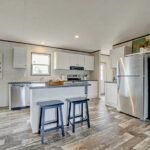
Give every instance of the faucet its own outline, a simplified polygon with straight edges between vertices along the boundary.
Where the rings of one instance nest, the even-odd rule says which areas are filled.
[[[44,79],[44,77],[42,77],[41,76],[40,81],[43,81]]]

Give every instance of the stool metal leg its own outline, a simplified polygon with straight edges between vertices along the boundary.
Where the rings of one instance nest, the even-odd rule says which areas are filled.
[[[69,126],[70,119],[71,109],[71,103],[69,101],[69,108],[68,115],[68,119],[67,126]]]
[[[41,124],[42,112],[42,108],[40,108],[40,112],[39,125],[39,129],[38,134],[42,133],[41,132]]]
[[[58,107],[60,108],[60,112],[61,120],[61,124],[62,136],[64,136],[64,126],[63,119],[62,106]]]
[[[83,125],[83,101],[81,104],[81,116],[82,118],[81,119]]]
[[[57,112],[57,127],[59,127],[59,111],[58,106],[56,110]]]
[[[86,100],[86,110],[87,118],[88,128],[90,128],[90,124],[89,111],[88,106],[88,102]]]
[[[72,124],[73,128],[72,126],[72,132],[75,132],[75,103],[73,103],[73,126]]]
[[[44,129],[45,115],[45,108],[42,108],[42,112],[41,125],[41,141],[43,145],[44,143]]]

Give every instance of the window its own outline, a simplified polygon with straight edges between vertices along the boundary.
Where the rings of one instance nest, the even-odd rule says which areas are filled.
[[[32,53],[32,75],[50,75],[50,55],[48,54],[44,54]]]

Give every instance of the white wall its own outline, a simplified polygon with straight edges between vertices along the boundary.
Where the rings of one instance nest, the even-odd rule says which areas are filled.
[[[100,51],[96,52],[93,54],[95,59],[94,62],[95,60],[94,64],[95,62],[94,67],[95,67],[93,72],[91,72],[90,76],[92,80],[99,80],[100,71],[99,73],[100,69],[100,66],[99,68],[100,64],[100,52],[98,52]]]
[[[38,46],[34,46],[30,45],[13,43],[5,42],[0,41],[0,50],[2,51],[3,57],[3,79],[0,79],[0,107],[4,106],[8,106],[8,82],[15,81],[36,81],[40,79],[42,77],[40,76],[31,76],[31,52],[46,53],[51,54],[51,76],[45,76],[44,79],[47,80],[53,79],[60,75],[75,74],[89,74],[89,72],[85,71],[69,71],[59,70],[55,71],[53,67],[54,66],[53,62],[54,56],[54,52],[57,51],[64,51],[53,48],[42,47]],[[18,46],[27,48],[27,69],[14,69],[13,66],[13,47],[20,47]],[[68,52],[70,52],[69,50]],[[73,51],[72,53],[74,53]]]
[[[99,52],[95,52],[94,55],[93,53],[95,60],[94,64],[95,63],[94,67],[95,66],[94,70],[95,71],[91,72],[90,76],[92,80],[98,80],[98,94],[100,98],[100,51],[97,51]]]

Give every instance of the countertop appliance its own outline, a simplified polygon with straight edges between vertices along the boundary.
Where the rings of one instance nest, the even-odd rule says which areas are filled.
[[[11,109],[18,109],[28,107],[30,106],[30,100],[29,89],[30,83],[25,83],[23,84],[12,84],[11,86],[11,90],[10,88],[11,92]]]
[[[74,66],[70,66],[70,70],[84,70],[84,67]]]
[[[77,74],[71,74],[67,75],[67,80],[70,81],[81,81],[82,78],[81,75]]]
[[[130,115],[141,119],[144,120],[148,118],[148,107],[147,109],[148,104],[147,95],[148,91],[145,90],[147,89],[146,87],[148,83],[147,78],[147,69],[146,65],[147,63],[145,55],[141,55],[140,54],[136,55],[132,55],[127,57],[121,58],[120,59],[118,63],[117,74],[117,78],[118,94],[118,98],[117,107],[118,111],[123,112]]]

